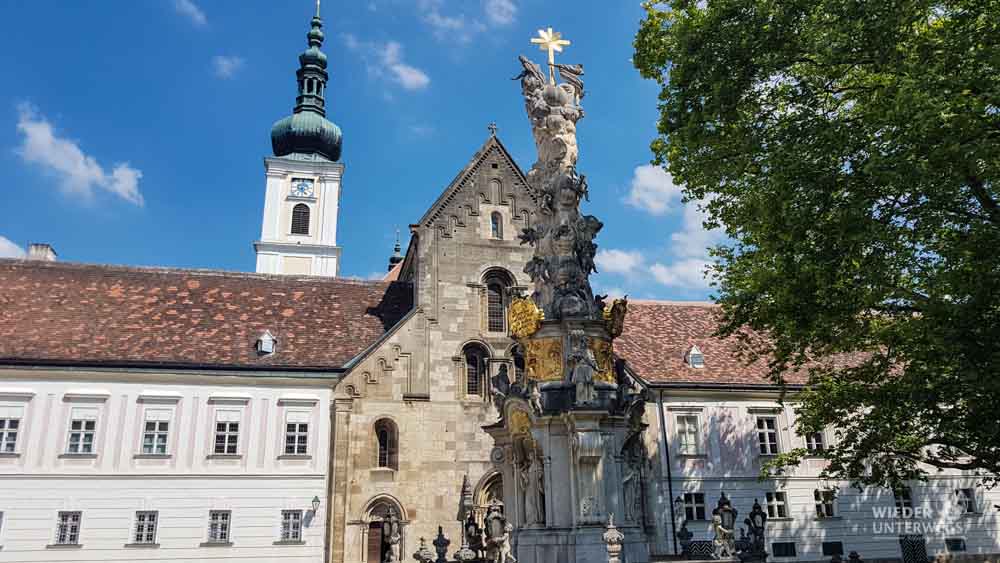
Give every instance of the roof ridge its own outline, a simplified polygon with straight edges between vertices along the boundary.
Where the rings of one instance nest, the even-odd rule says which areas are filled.
[[[705,301],[693,300],[689,301],[683,300],[668,300],[646,299],[633,299],[629,298],[627,303],[631,304],[669,305],[713,308],[720,307],[720,304],[710,301]]]
[[[355,285],[374,286],[383,285],[390,282],[380,279],[368,280],[359,278],[347,277],[331,277],[306,275],[270,274],[217,269],[172,267],[162,266],[143,266],[93,263],[65,261],[45,261],[22,258],[0,258],[0,268],[8,266],[18,266],[39,269],[89,270],[126,273],[131,272],[157,274],[171,274],[220,277],[226,278],[257,279],[288,282],[299,280],[303,281],[323,283],[337,283]]]

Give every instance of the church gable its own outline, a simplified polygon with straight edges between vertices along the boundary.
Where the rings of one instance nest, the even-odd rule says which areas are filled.
[[[419,225],[425,228],[435,229],[442,238],[451,238],[461,231],[478,232],[482,238],[516,239],[516,233],[530,224],[532,211],[537,203],[537,196],[527,183],[522,172],[506,149],[496,137],[491,136],[449,185],[420,220]]]

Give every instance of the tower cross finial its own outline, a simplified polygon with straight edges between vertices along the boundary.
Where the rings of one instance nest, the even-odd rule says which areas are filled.
[[[316,0],[316,17],[319,18],[320,16],[320,4],[321,0]]]
[[[550,27],[544,30],[539,28],[538,33],[539,37],[531,38],[530,42],[534,44],[538,44],[540,49],[548,52],[548,59],[550,83],[554,85],[555,81],[554,69],[555,61],[554,57],[555,52],[563,52],[563,47],[572,44],[569,40],[562,39],[561,32],[556,32]]]
[[[497,125],[495,121],[493,121],[488,125],[488,129],[490,132],[491,136],[496,137]]]

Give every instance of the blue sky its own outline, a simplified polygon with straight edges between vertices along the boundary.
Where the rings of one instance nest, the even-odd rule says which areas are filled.
[[[294,102],[297,55],[303,50],[314,3],[310,0],[264,1],[159,0],[8,4],[0,27],[0,161],[0,256],[16,256],[31,242],[50,242],[65,261],[253,271],[252,241],[259,237],[264,185],[262,158],[271,153],[269,133],[272,122],[290,113]],[[340,222],[343,276],[368,277],[383,272],[397,228],[405,234],[487,137],[489,121],[498,123],[498,135],[525,170],[536,158],[517,84],[509,79],[520,71],[518,53],[543,61],[545,55],[528,42],[539,27],[553,27],[573,42],[558,60],[586,65],[586,117],[579,123],[580,169],[590,179],[591,201],[584,209],[604,220],[595,289],[639,298],[704,299],[711,293],[701,278],[706,246],[719,238],[701,228],[701,216],[694,204],[682,205],[679,190],[667,174],[648,165],[657,114],[657,86],[641,78],[631,64],[632,40],[642,15],[638,0],[350,0],[324,0],[323,11],[331,77],[327,92],[328,117],[342,127],[346,168]]]

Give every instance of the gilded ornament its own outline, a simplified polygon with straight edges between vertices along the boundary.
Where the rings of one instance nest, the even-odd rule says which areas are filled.
[[[611,342],[594,339],[590,339],[589,346],[594,355],[598,368],[594,376],[594,380],[614,384],[616,381],[614,370],[614,364],[613,351]]]
[[[563,349],[561,337],[553,337],[529,340],[523,342],[526,370],[529,378],[538,381],[559,381],[563,379]]]
[[[534,302],[526,298],[516,298],[510,303],[508,314],[508,318],[511,334],[514,338],[519,339],[527,338],[533,334],[539,329],[544,316],[543,312],[536,306]]]
[[[510,413],[510,417],[509,428],[512,435],[524,435],[529,433],[530,427],[530,419],[527,413],[521,410],[512,410]]]

